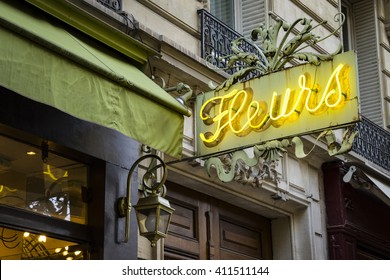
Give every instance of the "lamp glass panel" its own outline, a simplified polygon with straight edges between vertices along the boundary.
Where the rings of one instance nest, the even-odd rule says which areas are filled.
[[[170,213],[162,209],[160,209],[160,219],[158,231],[159,229],[159,231],[164,233],[167,234],[170,218]]]
[[[156,228],[156,208],[151,208],[149,209],[144,209],[138,210],[138,214],[137,212],[139,224],[139,229],[141,233],[152,232],[154,232]]]

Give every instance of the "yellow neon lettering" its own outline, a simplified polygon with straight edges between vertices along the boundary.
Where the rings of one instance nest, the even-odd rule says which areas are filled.
[[[340,80],[340,76],[345,74],[340,72],[344,68],[345,64],[339,64],[333,72],[330,77],[323,93],[320,101],[318,103],[317,96],[312,96],[312,92],[311,90],[306,100],[305,107],[310,113],[318,115],[322,113],[328,109],[326,108],[331,108],[340,105],[343,97]],[[350,68],[346,67],[345,71],[346,71],[348,75],[349,69]],[[337,101],[333,101],[333,105],[331,102],[335,99]],[[314,104],[314,108],[310,107]]]
[[[224,96],[219,97],[215,97],[208,100],[202,105],[200,112],[200,116],[202,120],[203,120],[205,124],[217,123],[216,129],[214,133],[209,132],[205,133],[200,133],[200,137],[203,142],[212,145],[216,145],[221,139],[221,135],[224,135],[224,131],[226,127],[229,123],[227,122],[223,123],[229,113],[226,109],[231,98],[234,97],[238,90],[233,90],[228,94]],[[219,104],[218,113],[215,117],[210,116],[210,111]]]
[[[257,131],[261,131],[267,127],[268,126],[265,126],[269,118],[268,110],[268,106],[266,102],[262,101],[258,102],[259,101],[252,101],[250,110],[248,110],[248,119],[249,125],[253,130]]]
[[[349,98],[348,77],[349,71],[350,71],[349,67],[346,67],[343,72],[344,65],[340,64],[336,69],[334,72],[336,72],[331,81],[331,78],[328,82],[327,87],[332,88],[334,89],[332,89],[325,100],[325,104],[330,108],[334,108],[339,106],[342,105],[342,102],[344,98],[344,101]],[[331,99],[335,99],[335,100],[332,105],[331,103]],[[345,89],[345,92],[343,92],[343,89]],[[334,88],[337,88],[337,90],[335,89]]]
[[[236,93],[230,104],[228,112],[229,112],[229,126],[232,131],[236,134],[240,134],[245,128],[245,126],[241,126],[240,122],[242,114],[244,113],[244,109],[247,109],[248,105],[247,103],[248,101],[248,92],[244,90],[241,90]]]
[[[272,121],[273,126],[278,127],[288,120],[293,121],[297,119],[303,108],[303,104],[302,100],[312,91],[307,85],[307,79],[305,74],[299,76],[298,80],[298,84],[300,91],[295,99],[295,91],[293,91],[289,88],[286,89],[286,92],[283,101],[281,110],[278,109],[280,101],[276,101],[282,98],[274,91],[271,101],[270,112],[270,118],[273,122]],[[295,115],[293,118],[293,114]]]
[[[235,89],[225,95],[212,98],[206,101],[202,106],[200,110],[200,116],[205,125],[210,125],[215,124],[214,132],[210,132],[200,133],[200,137],[206,146],[215,146],[219,144],[229,129],[238,136],[244,136],[248,134],[252,131],[260,132],[265,130],[271,125],[275,127],[280,127],[286,122],[292,122],[298,119],[302,111],[306,110],[313,115],[318,115],[323,113],[330,108],[338,109],[342,107],[350,96],[348,81],[348,76],[350,68],[343,64],[339,64],[331,74],[323,91],[319,90],[320,87],[312,82],[309,73],[302,74],[298,78],[298,88],[294,90],[290,88],[286,88],[284,95],[278,95],[278,93],[274,92],[270,101],[270,108],[266,101],[252,100],[253,96],[253,92],[251,88],[246,88],[242,90]],[[211,116],[211,112],[215,112],[215,116]]]

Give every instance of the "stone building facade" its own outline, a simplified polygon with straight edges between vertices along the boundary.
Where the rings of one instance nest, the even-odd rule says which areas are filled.
[[[51,7],[50,1],[31,0],[18,6],[3,0],[4,5],[23,10],[25,5],[30,13],[39,13],[43,22],[49,14],[63,24],[66,31],[69,26],[78,30],[96,43],[96,48],[106,48],[103,53],[133,66],[148,77],[148,93],[138,84],[138,92],[165,108],[170,107],[162,116],[172,111],[183,118],[182,152],[179,158],[166,139],[177,139],[169,133],[175,128],[164,129],[168,118],[129,128],[130,134],[95,120],[79,121],[80,115],[61,109],[72,116],[62,115],[56,104],[31,104],[30,98],[19,100],[17,87],[12,87],[1,80],[3,98],[13,104],[24,104],[32,126],[21,116],[13,118],[13,106],[0,121],[3,125],[1,135],[41,147],[42,138],[49,140],[49,151],[84,161],[89,168],[92,198],[82,202],[91,204],[85,215],[89,222],[74,225],[61,221],[52,228],[50,219],[38,217],[33,219],[6,207],[0,218],[2,228],[15,231],[17,236],[28,230],[37,234],[43,232],[54,238],[71,241],[84,246],[85,256],[94,259],[330,259],[390,258],[389,226],[383,225],[386,215],[390,214],[390,117],[390,75],[389,0],[366,1],[308,0],[235,0],[229,1],[207,0],[125,0],[119,1],[61,0],[61,9]],[[230,45],[231,39],[243,36],[249,39],[250,31],[262,24],[267,27],[273,26],[277,17],[290,24],[300,18],[311,18],[314,25],[323,22],[316,30],[317,35],[327,39],[308,48],[312,52],[322,54],[333,53],[342,42],[344,51],[355,50],[357,54],[360,108],[363,119],[357,125],[358,134],[350,152],[330,157],[326,142],[316,140],[318,134],[309,134],[302,137],[305,149],[313,149],[306,158],[297,158],[292,147],[287,147],[274,168],[275,178],[266,177],[253,184],[244,180],[221,181],[213,168],[209,176],[205,167],[205,158],[198,156],[196,121],[199,113],[194,100],[210,90],[210,86],[222,84],[231,74],[212,64],[207,48],[212,44],[213,55],[222,56],[231,54]],[[133,162],[148,151],[143,146],[149,146],[167,163],[166,197],[175,210],[167,238],[159,240],[154,248],[149,241],[138,234],[134,210],[130,220],[130,242],[120,243],[126,222],[115,211],[115,202],[126,193],[126,179]],[[133,204],[144,190],[138,187],[147,168],[141,165],[131,191]],[[142,138],[142,134],[132,134],[132,130],[146,131],[153,126],[159,137],[152,140]],[[25,37],[25,32],[10,27],[9,19],[2,16],[2,27]],[[181,96],[183,85],[191,95],[183,106],[173,99]],[[142,78],[120,66],[123,76],[134,82]],[[51,119],[56,119],[70,131],[70,136],[58,131]],[[85,29],[73,19],[79,14],[92,24]],[[336,15],[342,11],[346,22],[340,30]],[[343,129],[335,131],[338,143],[342,140]],[[289,67],[299,65],[299,61],[291,60]],[[31,118],[38,112],[42,113],[39,119]],[[205,40],[212,31],[212,42]],[[144,110],[155,105],[144,103]],[[102,73],[93,68],[94,73],[100,77]],[[34,135],[30,137],[22,136],[21,132]],[[84,68],[91,65],[78,61]],[[98,36],[102,30],[109,31],[102,36]],[[24,225],[25,220],[35,221]],[[105,40],[113,34],[112,40]]]

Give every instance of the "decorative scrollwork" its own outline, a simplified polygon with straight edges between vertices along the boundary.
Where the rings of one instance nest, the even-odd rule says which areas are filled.
[[[254,145],[253,150],[254,155],[251,159],[245,151],[238,151],[218,157],[213,157],[206,160],[205,165],[206,170],[210,177],[210,170],[213,165],[216,169],[219,179],[223,182],[229,182],[234,180],[243,184],[248,184],[254,187],[259,187],[263,181],[267,179],[276,182],[280,180],[276,167],[280,159],[286,151],[286,147],[290,145],[287,140],[277,141],[279,140],[273,140],[260,145]]]
[[[130,214],[132,205],[131,204],[131,194],[132,186],[131,188],[132,177],[135,170],[140,164],[142,162],[146,160],[152,160],[149,162],[149,166],[146,171],[142,178],[142,183],[144,194],[145,196],[154,195],[158,195],[164,198],[166,193],[166,188],[164,184],[167,178],[167,168],[165,163],[158,155],[151,153],[143,156],[136,160],[129,170],[127,181],[127,197],[122,197],[118,199],[117,203],[118,217],[126,217],[126,225],[125,238],[121,243],[127,243],[129,239],[130,233]],[[162,168],[163,172],[160,180],[157,179],[157,170]]]
[[[223,182],[228,182],[235,181],[243,184],[247,184],[259,188],[264,180],[268,180],[277,183],[281,180],[276,168],[280,160],[287,151],[287,147],[295,145],[295,155],[298,159],[306,157],[312,152],[316,145],[317,141],[323,138],[328,146],[328,155],[333,156],[346,153],[352,149],[353,141],[358,132],[351,126],[346,129],[340,144],[337,140],[332,130],[326,130],[319,134],[312,148],[306,154],[304,151],[304,145],[302,141],[299,137],[294,137],[291,141],[287,139],[269,141],[265,143],[253,146],[253,157],[249,157],[245,151],[241,150],[216,157],[208,158],[205,162],[205,167],[209,177],[211,173],[211,167],[215,168],[219,179]]]
[[[350,126],[344,131],[341,143],[337,142],[336,136],[332,130],[326,130],[320,133],[317,137],[315,142],[313,146],[308,153],[304,153],[304,146],[302,140],[298,137],[294,137],[291,142],[295,145],[295,154],[297,158],[303,158],[307,156],[312,152],[315,147],[317,142],[322,138],[325,138],[326,144],[327,142],[328,154],[332,156],[338,155],[349,152],[352,148],[354,139],[358,133],[354,126]]]
[[[153,154],[150,154],[143,157],[144,159],[149,158],[153,158],[149,166],[142,178],[142,184],[145,195],[146,196],[152,193],[156,193],[163,197],[165,197],[166,192],[166,188],[164,184],[166,180],[167,176],[167,170],[165,162],[158,156]],[[157,169],[161,169],[163,173],[161,179],[157,180]]]
[[[238,151],[236,152],[227,154],[220,157],[213,157],[206,160],[205,165],[206,171],[210,177],[210,172],[211,166],[215,166],[219,179],[223,182],[229,182],[233,180],[238,177],[245,177],[245,174],[249,176],[248,171],[251,171],[251,167],[255,166],[259,162],[257,157],[250,158],[245,151]]]
[[[224,89],[227,90],[230,86],[241,80],[243,80],[250,74],[254,72],[259,76],[264,75],[284,69],[287,63],[294,59],[315,65],[319,65],[323,61],[332,59],[334,55],[338,54],[342,48],[341,41],[335,52],[328,54],[321,54],[302,51],[305,49],[325,40],[335,34],[342,26],[345,20],[345,16],[341,13],[335,15],[334,20],[340,23],[338,28],[328,35],[322,38],[314,34],[313,30],[322,25],[327,24],[326,20],[312,27],[312,19],[302,18],[298,19],[290,25],[280,18],[276,18],[276,23],[267,29],[262,24],[257,28],[252,31],[251,36],[252,42],[243,37],[238,38],[231,41],[231,47],[233,54],[222,57],[218,57],[219,60],[224,60],[228,61],[224,70],[234,68],[238,70],[214,90],[218,90]],[[243,50],[242,46],[244,43],[252,45],[255,52],[251,53]],[[281,29],[285,32],[279,43],[278,40]],[[257,46],[254,42],[259,40],[261,47]],[[292,32],[298,33],[290,39]],[[298,25],[302,28],[296,32]]]

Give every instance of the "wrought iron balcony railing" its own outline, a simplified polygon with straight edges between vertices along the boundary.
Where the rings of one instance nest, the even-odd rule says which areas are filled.
[[[237,68],[228,68],[229,58],[234,53],[231,47],[231,42],[236,39],[244,37],[243,35],[234,30],[205,10],[202,9],[197,11],[200,16],[201,28],[201,57],[215,67],[224,70],[227,74],[232,74],[237,71],[240,66],[240,61],[234,64]],[[250,44],[245,41],[239,46],[244,52],[256,54],[258,51]],[[254,76],[251,75],[249,78]]]
[[[362,116],[362,121],[357,124],[357,128],[359,132],[356,138],[355,138],[352,150],[356,153],[362,156],[366,159],[388,171],[390,171],[390,133],[366,118]]]
[[[117,12],[122,10],[122,0],[95,0],[99,3]]]

